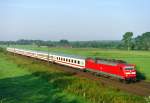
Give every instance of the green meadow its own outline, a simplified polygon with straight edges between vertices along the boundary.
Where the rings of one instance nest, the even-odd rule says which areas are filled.
[[[13,46],[11,47],[16,47],[26,49],[39,50],[43,51],[58,52],[69,54],[80,55],[80,56],[89,57],[96,57],[112,59],[119,59],[127,61],[129,63],[136,64],[136,68],[146,79],[148,82],[150,79],[150,51],[129,51],[123,50],[107,49],[90,48],[49,48],[49,49],[46,47],[39,47],[32,45],[34,46],[30,45],[28,45],[24,46],[26,45],[20,46],[22,45],[15,45],[17,46]]]
[[[105,86],[95,81],[93,81],[83,77],[78,77],[73,74],[67,73],[59,70],[60,66],[46,63],[25,57],[14,55],[7,53],[3,50],[0,50],[0,103],[146,103],[144,97],[138,96],[124,92],[115,88],[109,86]],[[69,52],[72,53],[74,50],[71,49]],[[82,53],[80,50],[79,54]],[[61,49],[64,50],[65,53],[65,49]]]

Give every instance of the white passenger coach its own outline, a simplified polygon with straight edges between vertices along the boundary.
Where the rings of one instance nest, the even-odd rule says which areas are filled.
[[[18,54],[30,57],[39,59],[52,62],[59,64],[68,66],[76,68],[84,69],[85,67],[85,58],[73,55],[69,55],[57,53],[46,52],[38,51],[29,50],[14,48],[7,48],[7,51],[17,54]]]

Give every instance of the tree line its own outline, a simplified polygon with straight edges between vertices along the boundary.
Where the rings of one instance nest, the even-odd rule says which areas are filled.
[[[108,40],[100,41],[70,41],[63,39],[59,41],[51,41],[35,40],[28,40],[20,39],[22,40],[12,41],[0,41],[0,45],[8,45],[6,46],[15,45],[35,45],[39,47],[43,46],[54,47],[59,47],[74,48],[117,48],[118,44],[121,44],[121,41],[117,40],[119,41],[116,40],[112,41]]]
[[[141,35],[134,38],[133,37],[133,33],[131,32],[127,32],[123,35],[122,40],[110,40],[94,41],[70,41],[63,39],[59,41],[52,41],[36,40],[27,40],[23,39],[15,41],[0,41],[0,44],[3,45],[9,45],[7,46],[12,45],[35,45],[39,47],[43,46],[54,47],[59,47],[76,48],[104,48],[115,49],[119,49],[136,50],[150,50],[150,32],[146,32]]]
[[[128,50],[150,50],[150,32],[146,32],[141,35],[134,38],[133,37],[133,33],[131,32],[126,32],[123,36],[122,43],[120,44],[120,48],[124,48]]]

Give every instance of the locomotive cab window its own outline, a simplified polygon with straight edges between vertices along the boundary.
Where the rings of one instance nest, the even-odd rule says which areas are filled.
[[[125,70],[133,70],[135,68],[131,67],[126,67]]]

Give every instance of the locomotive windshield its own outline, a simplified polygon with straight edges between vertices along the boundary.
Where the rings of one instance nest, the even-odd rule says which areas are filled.
[[[125,70],[133,70],[135,68],[133,67],[125,67]]]

